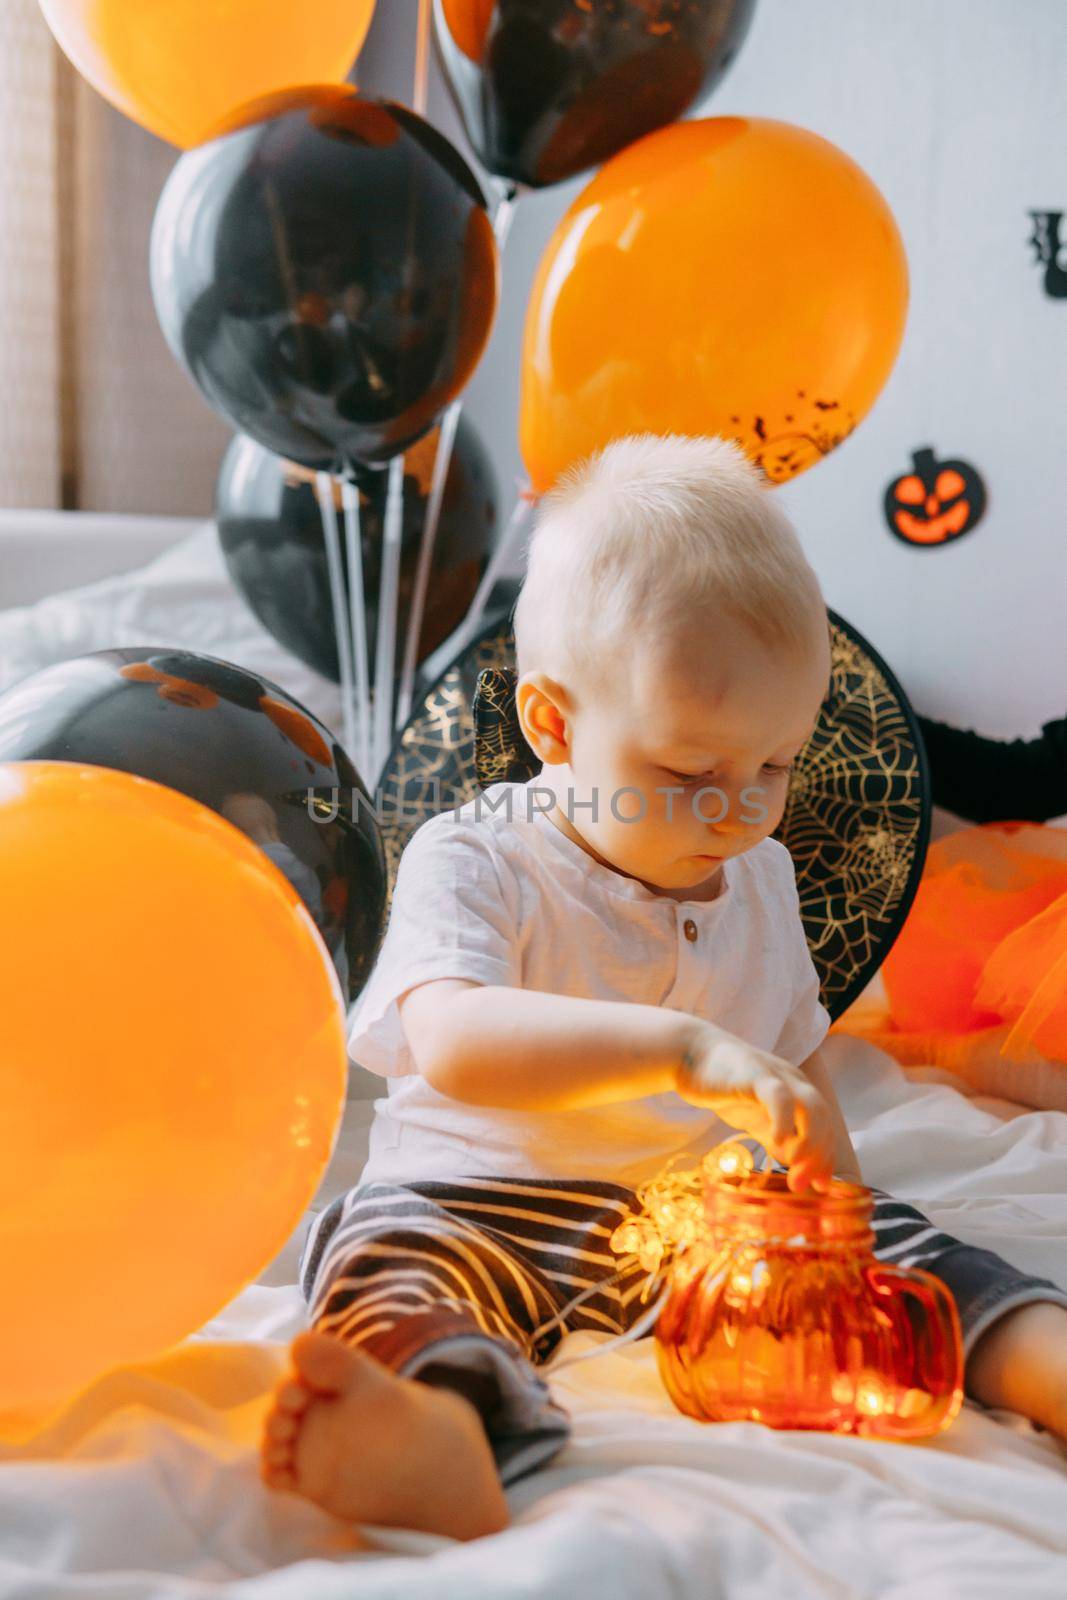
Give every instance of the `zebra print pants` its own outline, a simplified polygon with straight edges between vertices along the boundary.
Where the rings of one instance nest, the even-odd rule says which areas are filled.
[[[569,1422],[535,1368],[549,1359],[565,1333],[582,1329],[623,1334],[644,1310],[645,1273],[634,1265],[619,1276],[619,1258],[610,1250],[610,1234],[637,1203],[631,1190],[610,1183],[470,1177],[453,1182],[369,1183],[337,1197],[314,1218],[300,1253],[299,1276],[311,1324],[367,1351],[399,1374],[456,1388],[477,1404],[505,1485],[548,1460],[568,1438]],[[964,1244],[934,1226],[915,1208],[875,1189],[873,1222],[876,1257],[903,1267],[919,1266],[943,1279],[957,1300],[966,1358],[981,1333],[1001,1314],[1030,1300],[1052,1300],[1067,1307],[1067,1293],[1050,1281],[1022,1273],[988,1250]]]

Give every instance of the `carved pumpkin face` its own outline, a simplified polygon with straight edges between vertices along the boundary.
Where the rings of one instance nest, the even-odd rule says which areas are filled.
[[[892,532],[904,542],[914,545],[944,544],[958,538],[975,526],[985,510],[986,493],[983,481],[975,468],[961,460],[938,461],[932,448],[924,447],[913,454],[912,471],[892,481],[885,493],[884,506],[886,519]]]

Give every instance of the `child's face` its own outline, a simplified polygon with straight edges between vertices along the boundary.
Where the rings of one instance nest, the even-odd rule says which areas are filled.
[[[817,628],[803,657],[766,646],[739,623],[723,618],[671,641],[664,649],[640,652],[619,672],[619,694],[610,703],[585,704],[570,718],[568,750],[543,775],[556,789],[557,803],[584,845],[609,866],[652,887],[695,894],[716,892],[722,859],[743,853],[775,830],[785,809],[791,763],[811,735],[829,685],[830,659],[826,627]],[[597,811],[577,805],[597,795]],[[567,812],[567,788],[573,787],[575,805]]]

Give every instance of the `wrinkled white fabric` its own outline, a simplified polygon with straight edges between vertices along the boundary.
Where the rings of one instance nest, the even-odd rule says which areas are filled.
[[[49,596],[35,603],[0,611],[0,693],[37,670],[70,657],[109,648],[154,646],[186,649],[232,662],[282,687],[333,730],[340,729],[340,690],[283,648],[256,619],[228,576],[214,524],[208,522],[151,562],[137,570]]]

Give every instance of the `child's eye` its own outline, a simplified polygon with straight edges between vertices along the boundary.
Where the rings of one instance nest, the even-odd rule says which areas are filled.
[[[699,781],[706,774],[693,774],[674,772],[669,769],[663,769],[670,776],[682,784],[686,784]],[[763,770],[773,775],[788,773],[794,765],[793,760],[783,764],[765,763]]]

